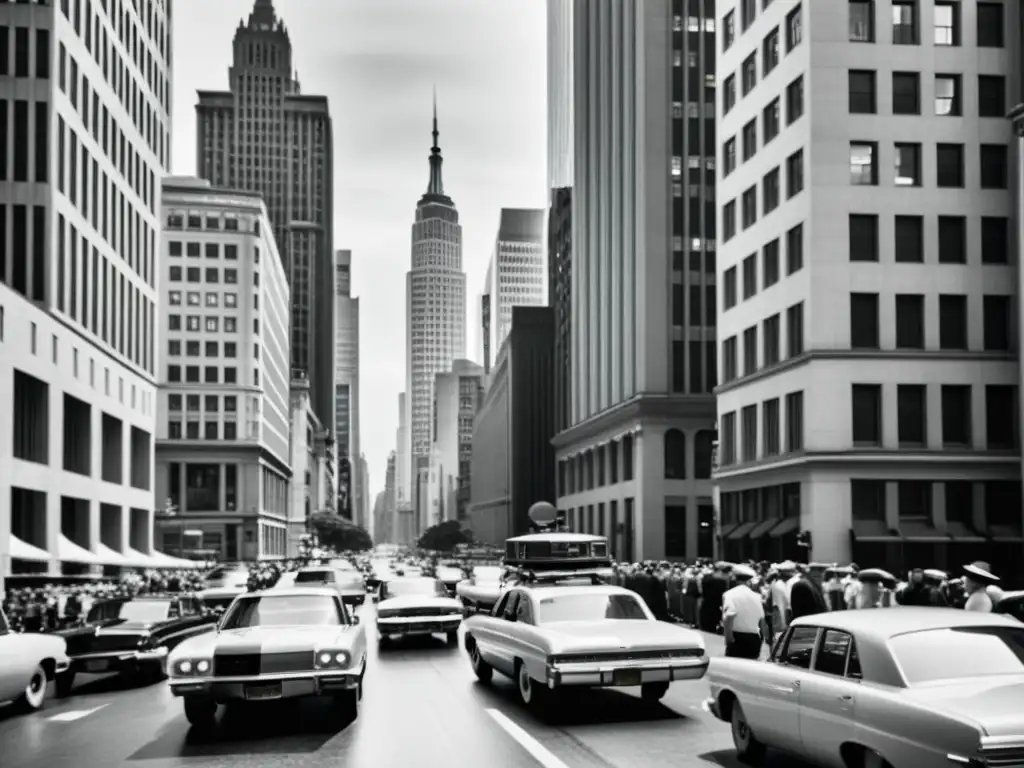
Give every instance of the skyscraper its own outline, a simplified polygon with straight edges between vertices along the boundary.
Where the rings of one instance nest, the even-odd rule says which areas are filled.
[[[332,128],[326,97],[303,95],[293,69],[291,40],[283,22],[277,18],[271,0],[256,0],[247,23],[237,27],[228,91],[199,91],[197,109],[197,172],[215,186],[259,192],[265,200],[291,290],[291,368],[309,378],[314,412],[326,427],[334,424],[334,296]]]
[[[417,206],[412,232],[412,251],[411,268],[407,275],[407,379],[406,400],[409,449],[407,453],[406,498],[415,500],[414,483],[418,476],[417,461],[428,462],[430,449],[434,378],[436,374],[449,371],[454,360],[465,357],[466,336],[465,321],[466,310],[465,281],[461,256],[462,232],[454,202],[445,194],[442,179],[442,156],[438,141],[438,121],[435,101],[428,187]],[[426,525],[428,515],[425,503],[414,521],[416,536]]]
[[[544,211],[537,209],[512,209],[502,208],[494,250],[488,270],[485,294],[490,296],[490,342],[488,347],[497,359],[502,344],[511,329],[513,306],[544,306],[547,302],[547,290],[546,249],[544,245]]]
[[[160,178],[170,163],[171,28],[167,4],[148,4],[148,14],[135,4],[65,3],[0,3],[3,144],[0,148],[0,386],[4,440],[0,440],[0,575],[46,565],[51,574],[70,573],[89,565],[121,565],[125,554],[142,566],[150,562],[153,513],[153,436],[156,412],[155,302]]]
[[[335,372],[335,409],[334,426],[338,449],[339,461],[350,461],[350,496],[346,502],[348,506],[347,515],[355,521],[366,490],[361,487],[360,473],[355,465],[361,452],[359,422],[359,299],[351,296],[351,250],[338,250],[335,257],[335,319],[336,325],[334,338]]]

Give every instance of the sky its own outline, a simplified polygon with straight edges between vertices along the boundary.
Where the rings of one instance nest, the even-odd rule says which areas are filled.
[[[278,14],[288,27],[293,47],[293,61],[304,93],[328,96],[334,132],[334,249],[352,249],[353,295],[360,297],[361,447],[369,465],[371,510],[375,494],[383,488],[387,456],[395,447],[399,393],[405,388],[405,276],[411,260],[411,229],[416,203],[427,186],[433,89],[436,85],[445,192],[455,200],[463,228],[463,267],[467,277],[467,357],[473,359],[477,346],[475,302],[482,289],[502,207],[546,207],[546,45],[544,0],[273,0]],[[227,89],[234,31],[252,9],[252,0],[175,0],[173,7],[174,80],[172,126],[172,174],[189,175],[195,173],[195,91]]]

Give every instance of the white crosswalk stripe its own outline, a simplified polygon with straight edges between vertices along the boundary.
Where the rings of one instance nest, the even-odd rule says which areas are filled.
[[[89,716],[109,705],[104,704],[93,708],[81,710],[73,710],[62,712],[47,718],[49,722],[73,722]]]

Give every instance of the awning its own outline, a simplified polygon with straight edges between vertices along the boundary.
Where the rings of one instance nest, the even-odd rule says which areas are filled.
[[[925,520],[901,520],[899,526],[899,532],[904,539],[910,542],[927,543],[948,543],[950,540],[949,536],[940,532],[929,522]]]
[[[993,524],[990,524],[987,531],[990,538],[997,541],[1019,541],[1023,538],[1021,529],[1017,526]]]
[[[947,532],[955,542],[964,543],[981,543],[986,540],[983,536],[963,522],[947,520]]]
[[[777,518],[774,518],[760,522],[749,532],[748,537],[753,540],[760,538],[766,534],[781,521]]]
[[[900,539],[899,535],[895,532],[889,529],[885,521],[879,520],[854,520],[852,526],[852,533],[855,540],[863,542],[894,542]]]
[[[53,557],[45,550],[28,543],[11,534],[9,538],[10,542],[10,556],[14,559],[37,562],[49,562]]]
[[[193,561],[181,558],[170,556],[158,551],[154,550],[150,557],[155,561],[154,567],[189,569],[197,567],[197,564]]]
[[[726,539],[740,524],[728,524],[723,526],[719,534],[722,539]]]
[[[749,532],[758,524],[755,522],[745,522],[740,525],[729,534],[727,538],[730,540],[737,540],[746,537]]]
[[[796,532],[799,528],[799,518],[795,517],[788,517],[781,520],[775,527],[770,530],[769,535],[772,538],[780,538],[786,535]]]
[[[100,558],[93,552],[77,544],[62,534],[58,537],[58,559],[62,561],[69,562],[92,565],[96,565],[103,564]]]
[[[133,567],[146,568],[157,567],[151,557],[135,550],[130,547],[126,547],[123,554],[128,565]]]
[[[124,556],[120,553],[107,546],[101,542],[97,542],[95,546],[95,552],[98,558],[102,561],[104,565],[117,566],[126,566],[128,564]]]

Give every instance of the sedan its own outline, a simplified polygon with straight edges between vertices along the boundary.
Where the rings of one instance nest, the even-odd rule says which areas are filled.
[[[379,589],[379,603],[377,611],[377,625],[381,646],[394,639],[443,633],[451,644],[457,644],[457,633],[462,620],[462,607],[459,601],[449,596],[447,588],[440,580],[424,577],[400,577],[382,583]]]
[[[45,634],[13,632],[4,613],[0,609],[0,703],[14,701],[16,707],[23,711],[35,711],[43,706],[49,681],[63,678],[70,665],[66,650],[66,643],[63,637]]]

